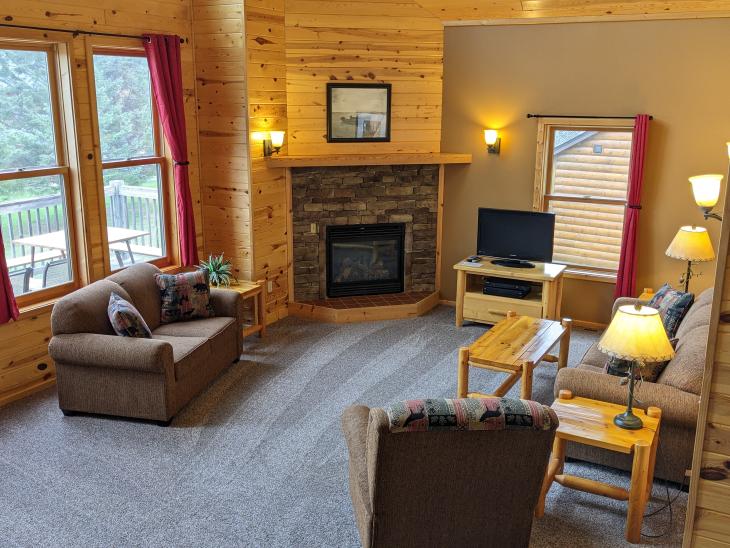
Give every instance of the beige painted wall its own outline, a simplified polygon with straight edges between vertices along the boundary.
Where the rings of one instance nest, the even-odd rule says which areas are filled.
[[[684,264],[663,255],[666,248],[681,224],[706,225],[717,247],[720,223],[704,220],[694,204],[687,177],[695,174],[727,171],[726,141],[730,140],[730,72],[726,66],[730,56],[730,20],[704,20],[620,22],[491,27],[454,27],[446,28],[442,150],[474,153],[473,165],[447,168],[444,223],[443,298],[454,299],[455,279],[452,265],[475,250],[477,206],[523,209],[531,208],[536,146],[536,120],[526,118],[527,113],[606,115],[652,114],[639,234],[639,272],[636,289],[659,286],[666,281],[676,284]],[[565,289],[563,313],[581,321],[607,322],[614,286],[605,283],[570,280]],[[501,129],[503,150],[499,156],[486,154],[482,130],[489,127]],[[713,283],[714,262],[698,267],[703,276],[693,280],[692,290],[707,288]]]

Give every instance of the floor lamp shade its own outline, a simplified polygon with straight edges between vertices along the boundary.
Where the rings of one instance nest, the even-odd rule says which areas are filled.
[[[670,244],[666,251],[666,255],[676,259],[694,262],[706,262],[714,260],[715,256],[711,240],[707,231],[704,227],[684,226],[679,230]]]

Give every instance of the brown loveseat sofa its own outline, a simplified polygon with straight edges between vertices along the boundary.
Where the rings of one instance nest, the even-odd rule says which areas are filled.
[[[636,391],[637,407],[657,406],[662,409],[662,421],[655,476],[681,483],[687,470],[691,466],[694,441],[708,338],[713,291],[709,289],[698,295],[679,327],[677,333],[676,355],[668,364],[655,383],[643,382]],[[627,400],[627,387],[620,384],[621,378],[601,372],[608,357],[599,351],[595,343],[588,351],[577,368],[565,368],[558,373],[554,388],[556,397],[560,389],[569,389],[576,395],[624,405]],[[569,443],[567,454],[572,457],[631,471],[630,456]],[[635,303],[637,299],[619,299],[614,306],[614,313],[618,306]]]
[[[160,321],[161,298],[153,275],[161,271],[153,265],[143,263],[131,266],[103,280],[97,281],[62,298],[54,307],[51,319],[53,337],[50,342],[49,351],[56,364],[59,405],[64,413],[85,412],[153,420],[165,424],[224,369],[239,358],[242,346],[242,330],[243,305],[239,293],[211,288],[210,296],[216,317],[162,325]],[[153,333],[151,339],[144,339],[116,336],[107,316],[107,307],[112,291],[135,305]]]

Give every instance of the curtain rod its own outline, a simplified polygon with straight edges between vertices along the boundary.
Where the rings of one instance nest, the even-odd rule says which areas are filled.
[[[0,27],[17,28],[31,30],[35,30],[51,32],[56,32],[69,33],[76,37],[79,35],[91,35],[112,37],[129,38],[145,40],[149,40],[146,37],[138,35],[134,35],[110,33],[92,31],[78,30],[74,30],[51,28],[45,27],[0,23]],[[180,43],[185,43],[185,39],[180,37]]]
[[[586,119],[634,119],[636,116],[600,116],[578,115],[562,115],[540,114],[533,114],[529,113],[525,116],[528,118],[542,118],[546,117],[551,118],[563,118]],[[649,116],[649,120],[653,120],[653,116]]]

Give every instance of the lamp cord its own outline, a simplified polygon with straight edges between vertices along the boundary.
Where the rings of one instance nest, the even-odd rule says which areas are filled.
[[[673,510],[672,506],[683,491],[686,481],[686,477],[684,477],[674,497],[670,497],[669,480],[664,479],[664,484],[666,496],[666,501],[664,505],[659,508],[647,513],[643,516],[644,518],[651,517],[658,514],[668,508],[668,520],[666,528],[662,533],[654,535],[642,531],[641,536],[654,539],[663,537],[667,535],[672,531],[673,523]]]

